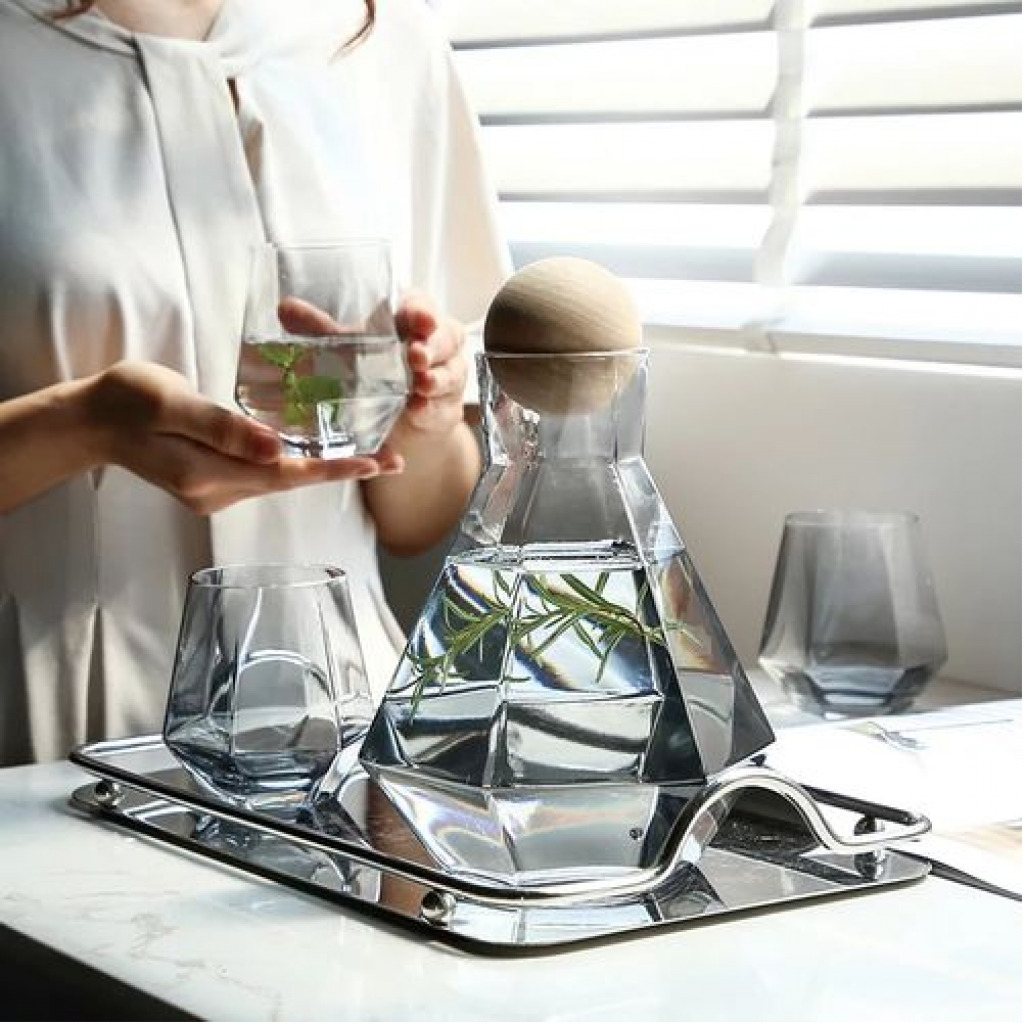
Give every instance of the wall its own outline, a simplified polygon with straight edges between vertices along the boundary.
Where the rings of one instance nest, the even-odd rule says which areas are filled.
[[[783,517],[789,510],[834,507],[913,510],[921,516],[947,632],[949,655],[943,676],[1015,693],[1021,689],[1021,387],[1019,377],[975,375],[968,371],[940,372],[907,364],[868,365],[707,351],[675,345],[654,349],[648,405],[647,452],[649,466],[745,666],[753,668]],[[405,626],[414,621],[444,552],[443,548],[413,562],[384,561],[386,585]]]
[[[947,632],[949,657],[943,676],[1020,693],[1021,677],[1021,393],[1020,378],[932,372],[918,367],[894,368],[784,359],[769,355],[729,355],[666,347],[653,352],[648,409],[648,463],[745,665],[753,666],[783,518],[788,510],[833,507],[912,510],[921,517]]]

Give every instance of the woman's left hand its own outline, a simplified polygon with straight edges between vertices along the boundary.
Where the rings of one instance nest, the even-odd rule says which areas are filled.
[[[465,349],[465,328],[458,321],[441,313],[429,297],[420,292],[411,292],[402,299],[396,313],[396,326],[399,334],[407,343],[407,358],[412,377],[410,396],[399,423],[419,433],[448,433],[463,421],[463,398],[469,367]]]
[[[478,442],[464,416],[464,390],[469,369],[463,324],[441,313],[434,303],[420,292],[412,292],[401,301],[395,315],[397,332],[407,344],[407,362],[412,375],[410,393],[403,412],[390,433],[386,447],[389,461],[382,464],[390,473],[392,465],[403,469],[386,480],[366,480],[362,486],[364,500],[376,525],[378,541],[394,554],[418,554],[441,542],[460,518],[480,472],[481,462]]]

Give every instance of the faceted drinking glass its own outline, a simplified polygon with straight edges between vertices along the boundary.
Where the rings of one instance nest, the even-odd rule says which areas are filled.
[[[344,571],[326,566],[242,565],[208,568],[195,573],[189,581],[164,725],[164,741],[195,778],[218,794],[248,806],[304,806],[343,750],[353,749],[366,730],[373,711]]]
[[[237,403],[249,415],[277,430],[291,454],[334,459],[378,451],[406,402],[409,377],[393,314],[393,283],[389,243],[381,240],[355,240],[347,242],[297,245],[267,244],[255,249],[251,271],[235,391]]]
[[[946,659],[947,651],[941,619],[918,516],[905,512],[810,511],[790,513],[785,520],[760,647],[760,664],[803,708],[828,715],[857,715],[899,712],[907,708]]]

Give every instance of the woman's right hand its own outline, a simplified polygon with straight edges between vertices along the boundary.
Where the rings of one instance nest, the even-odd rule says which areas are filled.
[[[283,457],[280,439],[269,427],[222,407],[197,393],[183,376],[161,365],[127,360],[116,364],[87,383],[83,396],[87,434],[94,440],[93,464],[116,464],[161,488],[198,514],[210,514],[247,498],[319,483],[347,480],[364,480],[402,470],[402,459],[385,449],[373,456],[329,460]]]
[[[124,361],[95,376],[63,382],[0,402],[0,514],[8,513],[67,480],[107,464],[118,465],[168,492],[198,514],[210,514],[244,499],[313,484],[347,480],[363,480],[402,471],[403,458],[386,449],[373,456],[334,460],[284,458],[279,437],[267,428],[198,394],[182,375],[154,363]]]

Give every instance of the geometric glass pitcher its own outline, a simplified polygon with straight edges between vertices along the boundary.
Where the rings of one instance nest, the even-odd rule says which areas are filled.
[[[368,769],[490,790],[582,783],[698,783],[771,743],[773,734],[643,459],[647,351],[635,348],[626,352],[528,355],[478,355],[487,462],[450,551],[364,741],[360,757]]]

